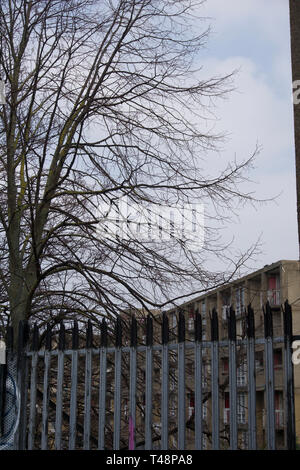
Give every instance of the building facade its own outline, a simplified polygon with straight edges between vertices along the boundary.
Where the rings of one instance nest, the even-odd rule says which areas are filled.
[[[236,327],[237,339],[245,338],[246,316],[246,308],[250,303],[255,313],[255,334],[257,338],[264,336],[264,322],[263,307],[268,300],[271,307],[273,316],[273,337],[283,337],[282,305],[287,298],[292,307],[293,315],[293,335],[300,334],[300,261],[293,261],[281,260],[221,287],[211,291],[180,306],[185,313],[188,338],[192,339],[194,324],[193,318],[196,311],[202,314],[202,338],[204,342],[210,340],[210,316],[213,309],[217,309],[219,322],[219,337],[225,341],[228,337],[228,310],[231,305],[234,309],[236,316]],[[275,415],[276,437],[276,448],[285,448],[286,442],[284,415],[285,403],[283,381],[283,354],[282,345],[274,345]],[[265,366],[263,346],[257,346],[256,351],[256,404],[257,444],[260,449],[266,448],[266,407]],[[247,398],[247,360],[246,353],[241,346],[238,353],[237,385],[238,389],[237,402],[237,415],[239,442],[239,448],[247,448],[247,413],[248,407]],[[228,382],[229,366],[228,351],[220,349],[220,387],[222,391],[220,395],[220,429],[223,434],[223,446],[228,448],[229,430],[229,391]],[[294,370],[295,385],[296,435],[300,443],[300,373],[299,366],[295,365]],[[210,388],[210,357],[203,355],[204,387]],[[194,399],[192,391],[187,397],[188,406],[187,413],[193,415]],[[203,419],[208,420],[206,424],[209,436],[209,419],[211,400],[208,398]],[[171,325],[175,326],[179,310],[172,310],[168,312]]]

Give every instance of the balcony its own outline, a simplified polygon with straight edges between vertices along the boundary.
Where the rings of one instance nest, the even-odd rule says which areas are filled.
[[[272,306],[276,306],[280,305],[280,289],[271,289],[267,291],[267,299],[269,302],[271,307]]]
[[[188,331],[190,332],[194,332],[194,318],[189,318],[188,321]]]
[[[222,308],[222,320],[225,321],[227,320],[227,312],[230,307],[229,305],[223,305]]]

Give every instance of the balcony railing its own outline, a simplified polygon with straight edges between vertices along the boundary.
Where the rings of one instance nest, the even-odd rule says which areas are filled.
[[[229,306],[227,305],[223,305],[222,308],[222,317],[223,321],[226,321],[227,319],[227,312],[229,308]]]
[[[278,289],[272,289],[267,291],[267,298],[271,306],[274,305],[280,305],[280,290]]]

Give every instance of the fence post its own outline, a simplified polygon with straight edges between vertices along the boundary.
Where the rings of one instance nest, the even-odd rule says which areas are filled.
[[[153,343],[153,322],[151,317],[148,313],[146,324],[146,384],[145,407],[145,450],[152,450],[152,393],[153,381],[152,377],[153,359],[153,349],[152,351]]]
[[[29,328],[26,319],[19,322],[18,340],[17,355],[17,385],[19,393],[19,420],[17,430],[15,436],[14,442],[15,450],[25,450],[26,444],[26,412],[27,392],[27,388],[26,384],[28,376],[27,363],[27,359],[26,355],[25,350],[27,344],[29,333]]]
[[[114,424],[113,447],[114,450],[119,450],[120,444],[121,417],[121,370],[122,354],[121,350],[122,344],[122,329],[121,318],[118,316],[116,320],[115,331],[115,380],[114,403]]]
[[[202,388],[202,319],[200,314],[197,310],[195,317],[195,357],[195,450],[202,450],[202,445],[203,421]]]
[[[62,418],[63,396],[63,389],[64,367],[64,361],[65,339],[65,330],[64,323],[61,321],[60,325],[59,336],[58,352],[57,369],[57,380],[56,403],[56,407],[55,430],[55,449],[60,451],[61,447],[62,425]]]
[[[105,428],[106,406],[106,392],[107,370],[107,343],[108,345],[107,336],[107,325],[104,317],[101,323],[101,335],[100,358],[100,373],[99,396],[99,415],[98,438],[98,450],[104,450],[105,444]]]
[[[0,339],[1,343],[2,342],[1,346],[5,346],[1,348],[1,352],[0,371],[0,437],[2,437],[4,432],[4,418],[5,398],[6,388],[7,366],[7,357],[5,343]]]
[[[284,305],[283,317],[284,323],[284,351],[285,371],[284,380],[286,400],[285,401],[286,411],[285,415],[286,419],[287,445],[288,450],[296,450],[295,416],[294,391],[294,375],[292,359],[292,344],[293,338],[292,315],[292,310],[290,305],[287,300]]]
[[[36,412],[36,405],[37,369],[38,360],[39,338],[39,333],[37,324],[34,325],[32,344],[32,350],[33,352],[31,364],[31,372],[30,395],[30,410],[29,423],[28,446],[28,450],[32,450],[34,447],[35,434]]]
[[[228,328],[229,350],[229,398],[230,402],[229,406],[230,410],[230,450],[237,450],[237,372],[236,349],[236,322],[235,313],[232,307],[230,307],[229,315],[228,320]]]
[[[249,445],[249,450],[256,450],[256,381],[255,358],[255,331],[254,312],[250,303],[247,310],[247,351],[248,373],[248,423]]]
[[[212,404],[212,447],[215,451],[219,449],[219,433],[220,429],[219,422],[219,349],[218,351],[219,346],[218,341],[219,341],[218,320],[218,316],[215,307],[212,312],[211,325],[211,359],[212,365],[211,382]]]
[[[267,415],[267,441],[268,449],[275,450],[276,443],[275,440],[275,409],[274,396],[274,372],[273,349],[273,330],[272,311],[269,302],[267,302],[266,307],[264,314],[265,345],[265,366],[266,393]]]
[[[16,434],[19,424],[19,414],[20,410],[19,403],[19,396],[17,384],[17,355],[14,347],[13,326],[8,326],[6,334],[6,351],[5,360],[6,364],[3,365],[3,388],[2,417],[2,430],[3,432],[0,438],[0,450],[12,450],[17,449]]]
[[[164,311],[162,318],[162,387],[161,410],[161,450],[168,450],[168,443],[169,439],[168,432],[169,431],[168,427],[169,403],[169,357],[168,348],[169,336],[169,332],[168,317]]]
[[[78,372],[78,355],[79,339],[78,324],[75,319],[72,334],[72,342],[71,377],[71,386],[70,409],[70,414],[69,437],[69,450],[75,450],[76,446],[76,428],[77,406],[77,394]]]
[[[135,434],[136,430],[136,403],[137,369],[137,349],[136,351],[137,343],[137,322],[134,314],[131,319],[130,336],[130,388],[129,393],[130,397],[129,416],[129,441],[128,446],[129,450],[134,450],[136,442]]]
[[[185,318],[184,314],[180,309],[179,313],[178,326],[178,450],[185,450],[185,430],[186,426],[185,403]]]
[[[85,353],[86,357],[85,366],[85,386],[84,409],[84,441],[83,446],[84,450],[90,450],[90,439],[91,417],[91,397],[92,387],[91,389],[92,381],[92,356],[93,338],[93,334],[92,325],[90,320],[88,320],[87,328],[86,333],[86,348]]]
[[[50,393],[49,380],[49,376],[51,360],[51,329],[49,324],[47,324],[44,358],[44,368],[43,391],[42,417],[42,425],[41,448],[43,450],[47,450],[48,446],[48,427],[49,405],[49,397]]]

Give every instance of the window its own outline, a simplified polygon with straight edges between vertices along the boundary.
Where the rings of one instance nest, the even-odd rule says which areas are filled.
[[[282,365],[282,350],[280,349],[276,349],[278,350],[274,350],[274,367],[277,368],[281,367]]]
[[[229,306],[225,305],[223,305],[222,308],[222,318],[225,322],[227,320],[229,312]]]
[[[225,392],[224,397],[224,407],[229,409],[230,405],[228,404],[230,403],[229,398],[229,392]]]
[[[189,331],[193,331],[194,329],[194,313],[189,313],[188,320],[188,329]]]
[[[229,424],[230,416],[230,403],[229,392],[225,392],[224,395],[224,424]]]
[[[246,363],[242,363],[237,369],[237,385],[240,386],[245,386],[247,382],[247,370]]]
[[[244,287],[238,287],[236,290],[236,306],[235,304],[236,310],[236,316],[241,315],[244,309],[245,302],[244,299],[245,295],[244,294]]]
[[[245,424],[246,422],[246,393],[238,393],[237,398],[237,418],[238,424]]]
[[[208,383],[208,379],[210,376],[210,364],[204,364],[202,370],[202,387],[206,387]]]
[[[194,392],[190,392],[189,394],[188,392],[188,418],[189,418],[194,414],[195,406],[195,401]]]
[[[175,313],[171,313],[170,316],[170,326],[172,329],[176,328],[176,315]]]
[[[223,361],[223,373],[224,373],[228,374],[229,372],[229,362],[228,358],[224,358]]]
[[[241,319],[236,321],[236,333],[237,337],[243,338],[244,336],[245,331],[244,324],[244,320]]]
[[[264,361],[264,355],[263,351],[257,351],[255,354],[255,362],[256,370],[258,371],[262,369],[263,369]]]
[[[268,276],[268,289],[271,290],[275,290],[279,288],[279,276],[277,275],[272,275]]]
[[[267,298],[271,305],[279,305],[280,303],[280,279],[279,275],[271,275],[269,276],[268,277],[268,287]]]
[[[275,398],[275,410],[282,410],[283,408],[283,396],[282,392],[278,391],[275,391],[274,400]]]
[[[282,392],[278,391],[275,391],[274,400],[275,398],[275,424],[276,428],[280,428],[284,426],[284,419],[283,400],[283,396]]]
[[[222,295],[222,318],[225,322],[227,320],[230,306],[231,304],[231,296],[230,292],[223,292]]]

